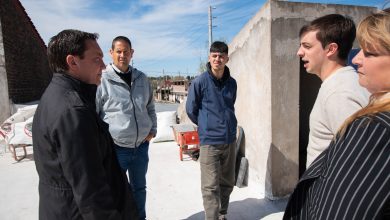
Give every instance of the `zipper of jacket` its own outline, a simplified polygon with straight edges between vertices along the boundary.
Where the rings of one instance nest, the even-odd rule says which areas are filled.
[[[134,79],[134,82],[132,80],[129,86],[125,81],[125,85],[129,87],[130,99],[133,106],[133,112],[136,125],[136,136],[134,148],[137,148],[137,143],[139,134],[139,130],[138,125],[136,114],[134,101],[132,95],[132,87],[134,86],[132,86],[135,81],[137,79]],[[118,74],[118,73],[113,67],[114,72]],[[131,74],[133,74],[132,72],[131,70]]]
[[[221,85],[223,84],[219,85],[221,86],[220,88],[221,96],[224,106],[223,105],[224,109],[224,114],[226,119],[227,127],[226,133],[226,137],[225,137],[227,142],[229,142],[230,130],[230,122],[229,117],[230,116],[226,115],[228,111],[227,109],[226,111],[227,107],[224,97],[223,90],[225,85]]]
[[[134,86],[132,86],[134,82],[131,82],[130,89],[129,88],[130,94],[130,99],[132,103],[133,107],[133,111],[136,127],[136,133],[135,146],[134,144],[135,148],[137,148],[137,144],[139,132],[139,130],[136,114],[134,101],[132,95],[132,87]]]

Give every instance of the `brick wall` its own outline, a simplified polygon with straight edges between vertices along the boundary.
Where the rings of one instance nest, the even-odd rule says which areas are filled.
[[[47,60],[46,47],[20,2],[17,0],[0,0],[0,11],[4,50],[6,73],[7,73],[9,97],[13,103],[22,103],[39,100],[44,90],[48,84],[52,76]]]

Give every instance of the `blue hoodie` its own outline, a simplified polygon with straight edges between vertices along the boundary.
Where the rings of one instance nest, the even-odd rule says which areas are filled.
[[[189,89],[186,105],[186,110],[188,115],[192,122],[198,125],[198,132],[201,145],[225,144],[229,144],[235,141],[236,135],[237,120],[234,111],[234,106],[236,98],[237,85],[235,80],[230,75],[229,67],[225,67],[223,77],[219,80],[214,77],[211,72],[210,63],[207,64],[208,70],[193,80]]]

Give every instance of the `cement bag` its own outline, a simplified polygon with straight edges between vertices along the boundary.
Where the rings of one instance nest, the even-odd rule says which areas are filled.
[[[158,112],[157,115],[157,132],[156,137],[152,139],[152,142],[156,143],[157,142],[170,141],[174,140],[174,135],[171,126],[175,124],[176,124],[176,111],[167,111],[163,112]]]
[[[11,124],[12,129],[11,130],[6,136],[6,143],[16,145],[21,144],[25,144],[32,145],[32,130],[31,132],[33,117],[28,118],[25,122],[21,122],[13,124]]]
[[[32,105],[24,107],[18,109],[16,113],[3,122],[3,124],[7,123],[11,123],[11,124],[20,122],[24,122],[28,119],[32,117],[35,113],[37,106],[37,104],[33,105]]]
[[[7,144],[11,144],[16,145],[21,144],[25,144],[32,145],[32,126],[33,116],[38,105],[33,105],[19,108],[16,113],[6,120],[4,122],[0,127],[1,132],[4,134],[4,138]]]

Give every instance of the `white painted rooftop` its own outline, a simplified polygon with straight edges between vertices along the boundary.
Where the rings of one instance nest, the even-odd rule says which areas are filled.
[[[149,168],[147,176],[147,218],[151,220],[179,220],[183,219],[194,220],[200,220],[204,219],[204,215],[200,187],[200,172],[199,163],[189,159],[182,161],[179,160],[179,150],[176,142],[172,142],[155,143],[151,143],[149,152],[150,158]],[[5,150],[4,145],[0,145],[0,219],[5,220],[23,220],[27,219],[32,220],[38,219],[38,177],[33,159],[31,146],[29,150],[30,155],[25,159],[19,162],[14,161],[9,150]],[[282,213],[286,204],[286,200],[276,201],[271,201],[264,198],[264,186],[260,186],[249,179],[248,187],[242,188],[235,187],[231,197],[227,219],[232,220],[279,219],[282,219]]]

